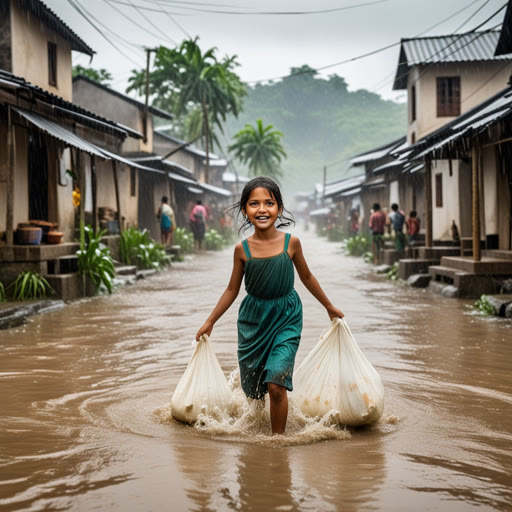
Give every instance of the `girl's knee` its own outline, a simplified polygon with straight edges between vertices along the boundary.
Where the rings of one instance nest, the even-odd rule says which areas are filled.
[[[286,388],[280,385],[273,383],[268,383],[268,389],[270,397],[272,400],[279,401],[283,400],[286,396]]]

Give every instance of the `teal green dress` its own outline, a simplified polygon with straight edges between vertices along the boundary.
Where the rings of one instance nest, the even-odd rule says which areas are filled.
[[[287,251],[291,235],[286,233],[283,253],[267,258],[253,258],[246,239],[242,243],[247,260],[244,267],[246,295],[240,306],[238,320],[238,354],[242,389],[249,398],[260,399],[268,392],[267,383],[276,383],[291,391],[295,356],[299,345],[302,328],[302,305],[299,297],[294,288],[294,265]]]

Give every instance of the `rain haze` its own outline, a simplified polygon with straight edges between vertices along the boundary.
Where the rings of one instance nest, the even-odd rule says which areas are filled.
[[[241,67],[237,70],[243,80],[250,83],[286,76],[291,68],[306,64],[316,69],[331,66],[320,71],[323,77],[335,73],[345,78],[351,91],[364,88],[379,94],[384,98],[405,101],[404,91],[391,91],[398,60],[398,45],[363,59],[339,65],[334,64],[352,59],[399,42],[400,38],[454,33],[458,28],[461,32],[473,29],[492,15],[504,4],[503,0],[435,0],[424,2],[417,0],[343,1],[323,0],[313,3],[302,0],[258,1],[220,1],[186,2],[134,0],[89,0],[85,2],[57,0],[48,0],[47,4],[97,52],[90,65],[95,68],[106,68],[114,76],[113,87],[124,92],[131,69],[145,67],[144,48],[160,45],[173,46],[187,37],[199,36],[202,47],[217,47],[220,55],[238,55]],[[502,11],[481,28],[488,28],[501,24],[504,12]],[[74,64],[89,65],[89,57],[74,53]],[[77,12],[73,4],[81,9],[90,22]],[[111,43],[118,47],[122,53],[115,49]]]

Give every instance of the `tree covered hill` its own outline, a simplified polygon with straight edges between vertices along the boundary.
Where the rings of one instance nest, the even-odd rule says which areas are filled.
[[[364,90],[349,92],[345,81],[341,76],[333,75],[326,79],[315,77],[315,71],[307,66],[291,69],[291,75],[283,80],[249,88],[248,95],[244,100],[243,110],[237,119],[230,117],[226,125],[225,134],[228,140],[246,124],[254,124],[257,119],[262,119],[264,125],[271,124],[284,134],[283,144],[288,156],[283,162],[284,175],[282,182],[288,194],[312,190],[313,184],[322,182],[323,166],[327,165],[327,181],[343,177],[350,157],[400,137],[406,133],[406,105],[384,100],[378,95]],[[239,169],[243,171],[242,165],[238,164]]]

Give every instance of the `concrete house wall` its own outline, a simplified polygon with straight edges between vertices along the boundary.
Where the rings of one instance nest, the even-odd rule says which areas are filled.
[[[73,102],[92,112],[99,114],[104,117],[111,119],[140,133],[143,133],[143,113],[138,106],[109,91],[103,87],[99,87],[85,80],[75,79],[73,83]],[[152,114],[149,112],[147,124],[147,142],[129,137],[125,140],[121,148],[122,153],[146,152],[151,153],[153,150],[153,121]]]
[[[72,101],[72,77],[71,46],[68,42],[35,16],[30,15],[25,11],[16,5],[13,0],[0,6],[0,42],[3,49],[0,55],[0,67],[18,76],[22,76],[28,81],[52,93],[60,96],[68,101]],[[57,86],[49,85],[48,65],[48,42],[54,42],[57,47]]]

